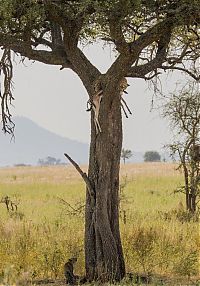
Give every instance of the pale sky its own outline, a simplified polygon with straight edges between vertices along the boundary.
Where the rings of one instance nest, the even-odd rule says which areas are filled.
[[[24,116],[29,118],[41,126],[62,136],[77,140],[81,142],[89,143],[90,131],[90,115],[86,110],[87,94],[80,80],[71,70],[67,69],[60,71],[58,66],[50,66],[35,62],[26,61],[25,65],[21,64],[14,65],[14,90],[13,92],[15,97],[14,106],[12,110],[13,115]],[[155,111],[150,112],[153,90],[148,90],[148,83],[140,79],[128,79],[130,86],[127,90],[129,95],[124,95],[133,115],[127,119],[123,115],[124,136],[123,147],[131,149],[133,151],[160,150],[164,144],[169,143],[170,137],[170,132],[167,127],[167,123],[159,117],[159,113]],[[109,48],[103,48],[99,43],[88,47],[84,48],[84,52],[96,66],[100,69],[101,72],[105,72],[114,59],[113,51]],[[166,82],[166,75],[162,81],[163,89],[172,91],[175,87],[175,81],[179,78],[174,78],[174,74],[168,77]]]

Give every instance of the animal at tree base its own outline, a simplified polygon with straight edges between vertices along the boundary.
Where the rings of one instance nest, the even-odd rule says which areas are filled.
[[[66,280],[66,284],[72,285],[76,285],[79,277],[74,275],[73,270],[74,272],[74,265],[77,261],[77,258],[75,257],[71,258],[64,264],[64,273]]]

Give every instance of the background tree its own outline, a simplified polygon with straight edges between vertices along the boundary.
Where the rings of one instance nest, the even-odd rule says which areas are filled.
[[[147,162],[160,162],[161,158],[160,154],[156,151],[146,151],[144,155],[144,161]]]
[[[132,150],[125,149],[123,148],[121,152],[121,158],[122,158],[125,165],[126,160],[127,159],[131,158],[133,155],[131,151]]]
[[[179,169],[183,170],[184,178],[184,186],[178,189],[180,191],[185,193],[186,199],[186,209],[192,212],[196,211],[197,200],[200,196],[200,98],[199,85],[190,84],[189,87],[185,88],[178,93],[172,95],[168,102],[164,105],[164,109],[163,116],[169,119],[175,138],[174,142],[168,146],[171,152],[172,157],[178,156],[179,162]]]
[[[53,157],[49,156],[48,156],[44,159],[40,159],[38,160],[38,164],[42,166],[53,165],[58,165],[62,164],[61,161],[61,159],[57,159]]]
[[[51,65],[55,65],[70,69],[78,75],[87,91],[91,102],[97,85],[102,91],[103,97],[100,108],[99,119],[102,132],[97,135],[94,124],[94,113],[91,111],[91,135],[90,154],[88,174],[83,173],[75,162],[68,156],[81,174],[87,185],[85,223],[85,252],[86,274],[88,280],[120,280],[125,274],[125,267],[119,229],[119,172],[122,143],[122,126],[120,84],[123,77],[140,78],[147,80],[159,75],[162,70],[179,70],[185,72],[195,79],[199,78],[196,65],[199,51],[199,40],[198,29],[200,10],[199,0],[103,0],[23,0],[1,0],[0,11],[0,45],[3,51],[0,67],[4,77],[4,89],[1,93],[2,123],[4,132],[13,132],[12,118],[9,109],[9,104],[13,99],[11,86],[12,70],[11,51],[25,58]],[[81,49],[81,44],[90,43],[96,40],[101,40],[112,45],[116,53],[116,59],[104,75],[89,60]]]

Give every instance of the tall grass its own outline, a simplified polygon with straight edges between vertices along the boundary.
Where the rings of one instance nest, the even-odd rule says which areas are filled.
[[[83,247],[84,233],[84,211],[85,187],[81,179],[73,168],[68,167],[24,167],[0,169],[0,198],[7,195],[18,203],[18,211],[13,213],[8,213],[4,204],[0,204],[0,281],[14,283],[18,279],[24,279],[63,278],[63,265],[66,260],[74,255],[78,256],[75,272],[80,275],[84,274],[84,251]],[[182,183],[182,175],[175,170],[176,165],[164,163],[136,164],[121,166],[121,180],[123,187],[120,204],[120,219],[123,246],[127,269],[127,272],[140,273],[150,273],[172,277],[176,276],[197,277],[198,273],[199,228],[197,220],[188,218],[188,214],[183,210],[184,198],[183,194],[174,194],[173,190]],[[72,209],[80,209],[76,212]]]

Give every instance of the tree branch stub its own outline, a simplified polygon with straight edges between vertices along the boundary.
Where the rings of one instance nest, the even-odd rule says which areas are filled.
[[[86,173],[82,171],[82,169],[80,167],[68,154],[64,153],[65,156],[71,163],[76,169],[83,179],[86,184],[88,190],[91,197],[91,198],[94,197],[95,192],[94,191],[91,185],[91,183]]]

